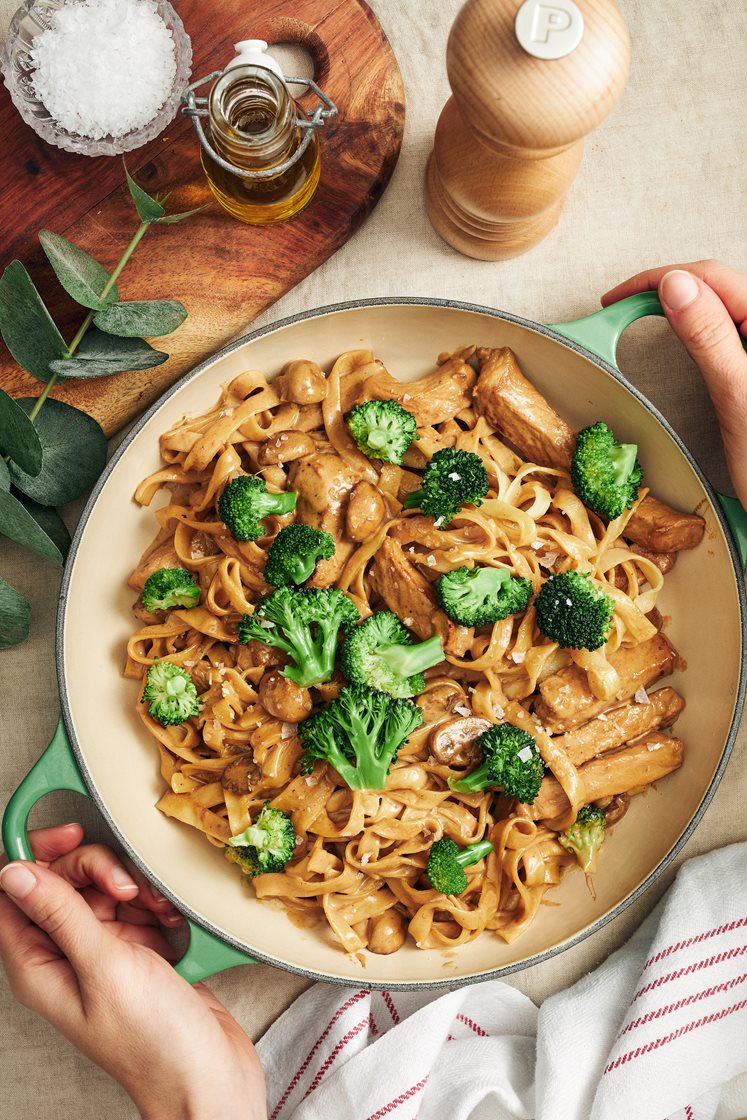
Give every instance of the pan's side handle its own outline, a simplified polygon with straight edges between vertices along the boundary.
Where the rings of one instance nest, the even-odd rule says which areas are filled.
[[[28,817],[35,803],[48,793],[60,790],[69,790],[89,796],[61,718],[54,734],[45,751],[20,784],[9,801],[2,818],[2,837],[4,850],[9,860],[19,859],[34,861],[34,856],[28,836]],[[218,939],[190,920],[190,939],[187,951],[176,966],[176,971],[191,983],[233,966],[241,964],[252,964],[256,961]]]
[[[731,530],[743,570],[747,569],[747,512],[737,498],[727,496],[717,492],[718,499]]]
[[[175,965],[175,971],[190,983],[195,983],[223,970],[240,965],[257,964],[256,960],[222,941],[189,919],[190,941],[183,958]]]
[[[651,290],[630,296],[580,319],[558,324],[551,324],[551,329],[580,344],[613,366],[617,367],[616,353],[619,340],[624,330],[636,320],[649,315],[664,315],[663,309],[656,293]]]
[[[9,801],[3,816],[2,825],[3,848],[9,859],[22,859],[32,861],[34,857],[28,837],[28,817],[35,803],[48,793],[60,790],[69,790],[89,796],[67,736],[62,719],[60,719],[54,734],[45,751],[20,784]]]
[[[650,315],[664,315],[657,293],[648,291],[630,296],[578,320],[550,325],[552,329],[584,347],[617,368],[616,352],[620,337],[627,326],[638,319]],[[738,500],[716,492],[732,534],[743,571],[747,566],[747,513]]]

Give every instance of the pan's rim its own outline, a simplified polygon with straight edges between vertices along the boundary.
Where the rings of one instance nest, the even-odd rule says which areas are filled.
[[[542,335],[579,354],[617,381],[656,419],[689,463],[710,501],[720,523],[731,558],[738,598],[742,649],[733,715],[717,767],[695,813],[667,853],[637,887],[606,913],[567,939],[522,961],[463,976],[453,976],[437,980],[403,981],[366,980],[360,986],[373,990],[433,990],[454,989],[472,983],[501,978],[543,962],[584,941],[620,915],[653,885],[689,840],[710,804],[731,756],[742,715],[747,689],[747,670],[744,653],[747,642],[747,604],[743,574],[733,536],[715,490],[685,444],[659,410],[615,366],[553,327],[507,312],[474,303],[422,296],[389,296],[339,302],[290,315],[237,337],[186,373],[145,411],[116,449],[86,503],[74,535],[63,572],[55,631],[55,656],[62,715],[73,754],[90,796],[115,836],[136,865],[165,897],[169,898],[187,918],[224,943],[260,962],[309,979],[344,986],[356,986],[355,979],[298,966],[264,953],[226,933],[175,896],[167,884],[157,878],[135,850],[103,802],[76,737],[64,673],[64,630],[68,595],[80,543],[93,508],[113,471],[139,433],[168,400],[187,384],[234,351],[261,338],[305,320],[324,317],[340,312],[390,306],[431,307],[469,312],[508,322]]]

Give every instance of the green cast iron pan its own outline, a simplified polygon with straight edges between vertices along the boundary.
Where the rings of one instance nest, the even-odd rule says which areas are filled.
[[[747,516],[735,500],[717,496],[667,422],[621,375],[614,361],[619,334],[635,319],[662,311],[654,294],[636,295],[578,321],[549,327],[479,306],[424,299],[390,299],[337,305],[284,320],[228,346],[180,381],[143,417],[114,456],[85,508],[65,568],[57,624],[57,661],[63,716],[52,742],[10,800],[3,822],[3,841],[9,858],[32,858],[27,833],[27,815],[36,801],[50,790],[71,789],[91,796],[133,861],[189,919],[192,941],[177,970],[191,982],[230,966],[261,960],[316,979],[375,988],[437,988],[505,974],[555,955],[601,927],[649,887],[690,836],[723,776],[744,701],[745,596],[742,576],[747,552]],[[671,680],[688,701],[676,729],[687,745],[684,767],[638,799],[607,841],[592,900],[581,872],[569,871],[529,929],[511,946],[488,934],[454,951],[421,951],[409,945],[391,956],[346,957],[323,928],[299,929],[281,910],[254,900],[233,867],[195,831],[152,808],[162,791],[156,751],[135,710],[135,684],[121,677],[125,645],[133,626],[127,576],[154,533],[154,514],[131,501],[139,480],[159,467],[158,435],[187,413],[199,414],[214,402],[223,383],[250,367],[274,374],[288,360],[307,356],[324,366],[346,349],[370,348],[396,376],[410,380],[432,369],[436,354],[473,341],[484,346],[512,346],[525,373],[576,429],[605,418],[621,440],[637,443],[648,483],[662,500],[706,517],[706,537],[698,549],[681,554],[659,600],[662,613],[671,619],[666,631],[688,666]]]

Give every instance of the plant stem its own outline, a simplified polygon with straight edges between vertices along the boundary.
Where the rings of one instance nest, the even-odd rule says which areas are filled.
[[[49,380],[46,384],[41,394],[36,400],[29,414],[29,419],[33,422],[57,381],[58,377],[58,373],[53,373]]]
[[[138,228],[100,294],[103,299],[108,295],[149,226],[150,222],[141,222]],[[33,421],[38,414],[56,383],[59,375],[55,372],[50,378],[41,394],[37,399],[29,414],[29,418]],[[74,354],[93,319],[94,312],[90,309],[68,347],[68,358]]]

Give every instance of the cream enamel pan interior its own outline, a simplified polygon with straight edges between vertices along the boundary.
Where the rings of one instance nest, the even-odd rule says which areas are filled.
[[[395,300],[340,307],[291,320],[257,334],[218,355],[183,381],[143,419],[105,475],[85,512],[68,565],[59,619],[58,663],[65,722],[86,784],[126,848],[163,892],[200,925],[256,958],[323,979],[376,986],[450,986],[472,978],[516,969],[563,948],[603,922],[646,887],[691,830],[723,771],[742,700],[742,599],[732,548],[712,494],[683,448],[650,407],[609,368],[548,329],[483,309],[421,301]],[[135,712],[136,683],[121,677],[126,642],[133,628],[133,594],[126,579],[154,533],[153,511],[136,506],[131,497],[141,479],[159,466],[158,436],[186,413],[200,413],[213,403],[223,383],[250,367],[272,375],[289,359],[308,357],[326,367],[343,350],[370,347],[393,374],[406,381],[430,371],[438,353],[469,342],[513,348],[525,373],[575,428],[604,417],[621,440],[637,442],[646,480],[658,497],[678,507],[702,513],[708,523],[703,544],[692,552],[681,554],[660,598],[661,612],[670,619],[665,630],[687,664],[671,681],[688,702],[675,730],[687,745],[684,767],[634,802],[605,845],[593,900],[579,871],[570,871],[528,931],[511,946],[486,932],[475,943],[447,953],[406,947],[392,956],[365,955],[365,965],[344,955],[320,929],[305,930],[294,926],[283,911],[257,902],[216,848],[187,826],[165,817],[153,807],[162,790],[157,753]],[[704,573],[708,576],[709,595],[701,593]]]

